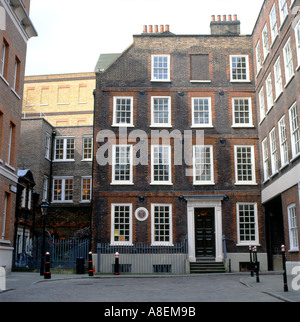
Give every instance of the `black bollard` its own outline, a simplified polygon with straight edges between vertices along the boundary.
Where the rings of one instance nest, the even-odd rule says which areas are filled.
[[[253,278],[254,274],[253,266],[252,253],[252,246],[249,246],[250,260],[250,267],[251,275]]]
[[[45,266],[44,279],[51,279],[50,264],[50,254],[48,251],[45,256]]]
[[[287,276],[286,267],[286,262],[285,249],[285,245],[282,245],[281,248],[282,255],[283,269],[283,275],[284,287],[284,291],[287,292],[288,292]]]
[[[89,252],[88,268],[89,276],[94,276],[93,266],[92,253],[93,252]]]
[[[114,273],[115,275],[119,275],[119,254],[117,251],[115,254],[115,262]]]
[[[258,257],[257,256],[257,248],[255,245],[253,248],[253,252],[255,264],[256,280],[257,284],[258,283],[260,282],[259,273]]]

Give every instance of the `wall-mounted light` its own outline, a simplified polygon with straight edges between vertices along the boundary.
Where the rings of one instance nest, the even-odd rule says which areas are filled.
[[[145,198],[144,196],[140,196],[139,199],[140,202],[142,202],[146,199]]]
[[[224,91],[223,90],[219,90],[219,92],[218,92],[220,96],[224,96]]]
[[[222,138],[221,137],[220,142],[221,144],[225,144],[226,143],[226,139]]]
[[[139,93],[141,95],[145,95],[145,91],[144,90],[140,90]]]
[[[184,96],[184,92],[183,91],[179,91],[178,94],[180,96]]]

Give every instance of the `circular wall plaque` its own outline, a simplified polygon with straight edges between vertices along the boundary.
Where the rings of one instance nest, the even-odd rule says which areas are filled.
[[[144,221],[147,220],[149,213],[147,209],[143,207],[139,207],[141,208],[136,209],[135,214],[136,219],[140,221]]]

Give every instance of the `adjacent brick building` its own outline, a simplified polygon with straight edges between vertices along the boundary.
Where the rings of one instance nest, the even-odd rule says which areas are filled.
[[[260,152],[260,164],[262,176],[262,202],[264,206],[266,215],[266,235],[268,242],[268,269],[278,268],[277,262],[281,255],[281,244],[286,245],[287,262],[289,266],[300,263],[299,241],[300,235],[299,231],[300,225],[300,208],[299,204],[300,194],[300,143],[299,116],[300,94],[300,76],[299,72],[300,62],[300,18],[299,14],[300,2],[293,0],[285,0],[279,1],[272,0],[264,2],[253,32],[254,69],[256,82],[255,89],[256,93],[258,120],[258,128]]]
[[[5,266],[8,273],[11,269],[14,238],[14,227],[17,185],[19,180],[17,167],[19,154],[18,143],[20,139],[20,130],[24,75],[27,43],[30,38],[38,35],[29,17],[30,0],[0,0],[0,6],[1,21],[0,30],[0,266]]]
[[[66,126],[82,126],[93,125],[93,108],[94,104],[93,91],[95,87],[95,73],[75,73],[71,74],[46,75],[32,76],[25,76],[23,107],[23,118],[44,117],[55,127]]]
[[[188,260],[191,264],[203,260],[231,263],[232,270],[245,269],[249,260],[249,245],[258,247],[261,269],[267,269],[267,252],[265,234],[265,218],[260,196],[261,183],[259,154],[258,119],[256,107],[256,81],[253,63],[253,46],[252,35],[240,35],[240,23],[235,15],[212,17],[210,35],[177,35],[170,32],[169,26],[145,26],[142,34],[133,36],[133,44],[105,69],[97,75],[94,128],[95,144],[93,182],[93,228],[94,250],[99,242],[117,246],[134,247],[138,243],[172,248],[176,244],[188,239]],[[156,130],[162,135],[164,130],[170,140],[158,139],[152,142]],[[127,135],[120,132],[126,129]]]

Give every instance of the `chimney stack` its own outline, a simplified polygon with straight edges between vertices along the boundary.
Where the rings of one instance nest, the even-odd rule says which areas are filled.
[[[222,22],[221,19],[221,15],[217,15],[217,22],[214,15],[212,15],[210,26],[211,28],[211,35],[240,35],[240,22],[237,18],[236,14],[233,15],[233,21],[232,19],[232,15],[228,15],[228,19],[227,20],[227,15],[223,15],[222,18]]]
[[[154,25],[154,27],[153,29],[153,25],[144,25],[143,28],[143,33],[160,33],[169,32],[170,30],[170,26],[168,25],[163,25],[157,26],[159,25]]]

